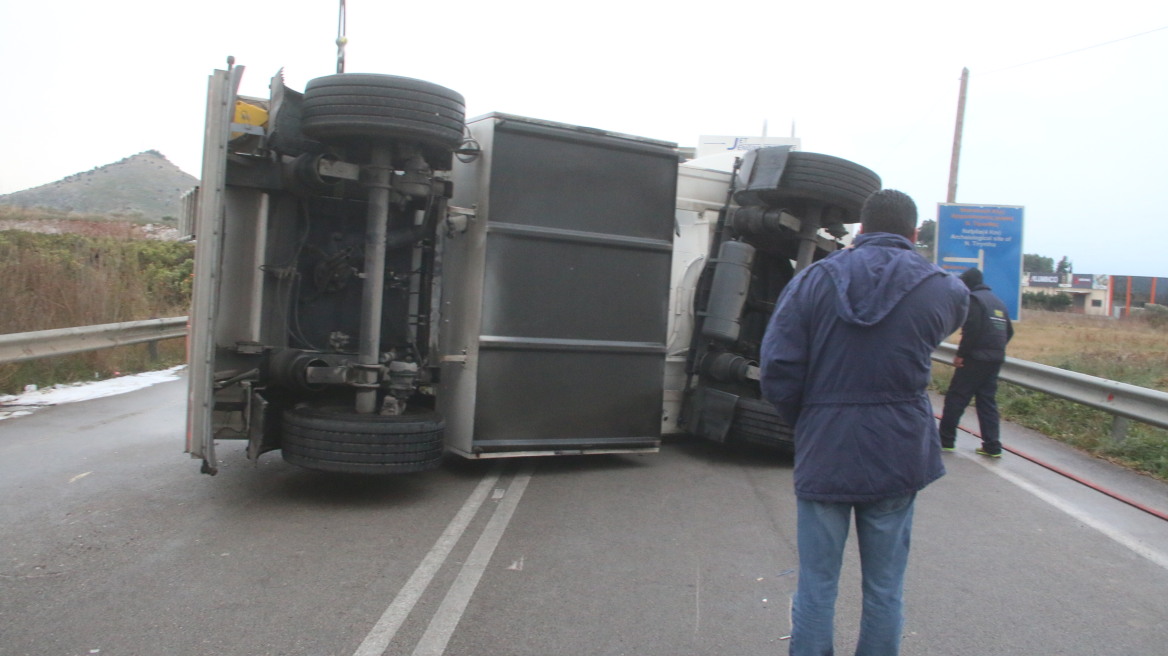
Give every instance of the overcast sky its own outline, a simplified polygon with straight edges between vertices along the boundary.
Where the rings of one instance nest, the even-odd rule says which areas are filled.
[[[414,2],[347,0],[347,71],[411,76],[442,84],[466,96],[468,117],[498,111],[694,145],[701,134],[758,136],[766,123],[770,136],[788,136],[793,127],[805,150],[845,157],[877,171],[887,186],[909,192],[928,219],[945,199],[961,70],[971,69],[957,202],[1025,206],[1024,252],[1072,259],[1076,273],[1168,276],[1168,2],[1118,0],[1092,5],[1040,0],[805,2],[774,0],[702,3],[628,0],[566,3],[517,0]],[[154,0],[41,0],[0,3],[0,61],[5,99],[0,108],[0,194],[31,188],[153,148],[190,174],[199,176],[207,78],[231,54],[246,68],[241,93],[267,98],[268,79],[283,67],[287,85],[300,90],[314,77],[336,72],[337,0],[277,0],[173,2]]]

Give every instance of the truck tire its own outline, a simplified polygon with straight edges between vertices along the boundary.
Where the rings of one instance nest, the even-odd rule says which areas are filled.
[[[755,445],[790,453],[794,452],[793,430],[777,413],[773,406],[768,401],[740,397],[735,408],[733,419],[727,435],[728,441]]]
[[[877,174],[863,166],[841,158],[818,153],[793,151],[788,154],[778,185],[772,188],[755,188],[743,190],[736,194],[735,199],[741,205],[765,204],[777,207],[792,205],[792,209],[811,204],[825,205],[842,210],[844,218],[841,222],[850,223],[859,221],[859,211],[867,197],[881,188],[881,180]]]
[[[461,94],[436,84],[411,78],[376,74],[336,74],[313,79],[306,86],[303,103],[301,128],[306,135],[323,142],[418,142],[428,147],[450,153],[459,146],[463,138],[465,118],[465,104]]]
[[[283,411],[281,450],[285,461],[305,468],[332,472],[377,474],[425,471],[437,467],[443,458],[444,448],[443,440],[444,422],[436,413],[394,416],[356,414],[351,408],[334,406],[319,407],[300,405]]]

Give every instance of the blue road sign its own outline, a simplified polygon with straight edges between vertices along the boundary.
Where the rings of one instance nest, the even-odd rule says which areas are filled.
[[[983,272],[985,282],[1003,300],[1013,320],[1019,320],[1023,255],[1022,235],[1023,221],[1023,206],[952,204],[940,203],[938,207],[936,235],[936,263],[947,271],[958,275],[970,267],[977,267]]]

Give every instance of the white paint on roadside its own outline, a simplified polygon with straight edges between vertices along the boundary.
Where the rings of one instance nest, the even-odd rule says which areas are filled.
[[[694,634],[695,638],[699,635],[701,627],[701,563],[699,558],[695,564],[694,601]]]
[[[159,383],[179,380],[178,373],[187,366],[181,365],[164,370],[129,375],[93,382],[57,385],[41,389],[31,389],[19,395],[0,395],[0,420],[27,415],[44,408],[62,404],[84,401],[136,391]]]
[[[498,462],[476,487],[462,507],[451,521],[403,587],[364,640],[354,652],[354,656],[380,656],[385,652],[398,630],[453,549],[499,479],[504,466],[504,462]]]
[[[459,622],[519,502],[534,471],[533,459],[528,459],[509,485],[506,496],[500,501],[487,525],[433,617],[427,629],[413,651],[413,656],[442,656],[448,642]]]
[[[88,472],[84,472],[73,477],[68,481],[70,484],[76,481],[92,474],[92,470]]]
[[[962,452],[957,453],[962,457],[974,460],[987,469],[1051,505],[1116,542],[1164,569],[1168,569],[1168,555],[1150,547],[1129,534],[1106,524],[1067,501],[1000,467],[993,461],[987,461],[985,457],[972,455]]]

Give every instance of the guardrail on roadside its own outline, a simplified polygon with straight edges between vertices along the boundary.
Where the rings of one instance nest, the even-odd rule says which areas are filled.
[[[11,363],[47,357],[68,355],[114,347],[186,336],[187,330],[187,316],[145,320],[0,335],[0,364]]]
[[[1129,419],[1168,430],[1168,393],[1079,373],[1019,359],[1007,357],[999,376],[1001,380],[1104,411],[1113,415],[1112,438],[1118,441],[1125,436]],[[933,355],[933,360],[951,365],[958,346],[943,342]]]
[[[1128,421],[1132,420],[1168,430],[1168,393],[1008,357],[999,375],[1001,380],[1111,413],[1115,418],[1112,429],[1112,437],[1120,441],[1126,432]],[[186,336],[188,316],[0,335],[0,364],[71,354],[119,346]],[[951,365],[957,348],[954,344],[944,343],[933,353],[932,360]]]

